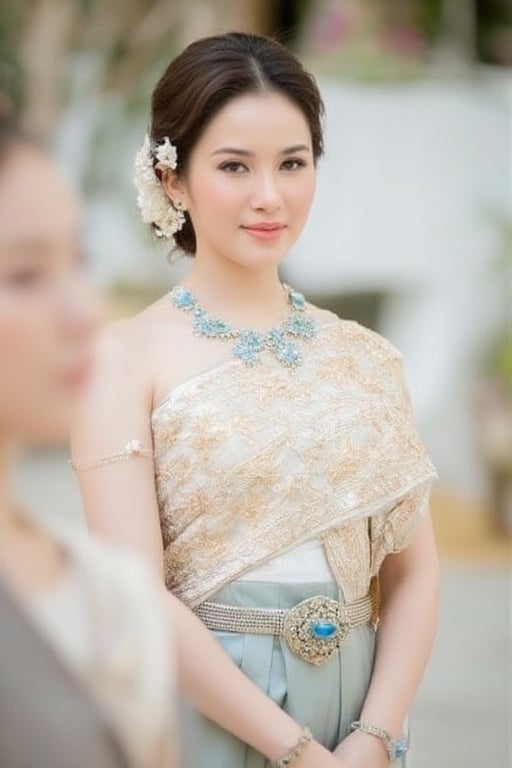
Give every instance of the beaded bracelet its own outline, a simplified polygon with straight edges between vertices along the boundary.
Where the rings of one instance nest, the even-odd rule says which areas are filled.
[[[139,439],[133,438],[127,442],[121,450],[115,453],[109,454],[94,461],[79,463],[72,460],[69,464],[74,471],[79,472],[88,471],[109,464],[136,458],[153,458],[153,450],[145,448]]]
[[[281,758],[277,762],[273,764],[273,768],[286,768],[294,763],[300,756],[308,744],[312,743],[313,737],[311,730],[306,725],[303,729],[302,734],[296,744]]]

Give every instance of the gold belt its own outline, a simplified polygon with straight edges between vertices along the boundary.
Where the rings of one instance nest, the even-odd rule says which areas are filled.
[[[325,596],[315,596],[301,602],[289,610],[277,609],[241,607],[206,601],[193,610],[210,630],[236,633],[274,635],[285,639],[291,651],[307,662],[316,665],[324,664],[343,645],[352,629],[369,623],[372,617],[372,597],[368,595],[347,605]]]

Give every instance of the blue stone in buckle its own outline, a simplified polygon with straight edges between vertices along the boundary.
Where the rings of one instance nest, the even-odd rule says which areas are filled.
[[[342,646],[348,636],[350,629],[349,623],[343,619],[342,607],[338,601],[321,595],[316,595],[301,602],[286,612],[282,633],[291,651],[305,661],[314,665],[320,665],[326,663]]]
[[[332,638],[335,634],[337,630],[337,625],[332,622],[324,620],[319,620],[311,624],[311,630],[314,637],[318,639],[325,639]]]

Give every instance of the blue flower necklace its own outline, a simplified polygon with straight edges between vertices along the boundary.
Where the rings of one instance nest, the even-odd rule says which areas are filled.
[[[299,365],[303,358],[297,339],[310,340],[317,334],[317,327],[311,315],[306,312],[306,301],[302,294],[285,285],[289,308],[289,313],[280,326],[271,329],[265,332],[234,328],[224,321],[210,314],[199,305],[193,293],[183,285],[179,285],[172,289],[170,296],[175,307],[192,314],[194,331],[198,335],[213,339],[235,341],[232,351],[234,356],[249,365],[257,363],[264,350],[270,351],[281,364],[290,367]]]

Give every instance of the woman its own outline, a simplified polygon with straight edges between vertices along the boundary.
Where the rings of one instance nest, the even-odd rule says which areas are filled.
[[[139,548],[165,578],[167,588],[202,619],[241,670],[349,768],[380,768],[398,759],[406,766],[407,739],[404,725],[433,642],[436,609],[437,563],[427,498],[434,471],[415,431],[398,353],[380,336],[308,304],[300,294],[280,282],[278,268],[304,227],[314,193],[317,162],[322,153],[321,100],[315,82],[288,51],[269,39],[233,33],[196,41],[171,63],[154,90],[150,131],[136,159],[136,181],[143,220],[195,259],[185,282],[137,316],[107,329],[98,346],[96,372],[74,427],[73,454],[91,529],[118,543]],[[204,718],[194,725],[199,765],[211,768],[262,768],[265,758]],[[378,632],[373,631],[370,581],[379,573],[383,604]],[[297,766],[315,745],[300,742]],[[244,699],[237,717],[251,717],[250,702]],[[223,697],[231,695],[228,679],[220,682]],[[218,676],[214,662],[209,676]]]
[[[66,439],[71,411],[90,373],[92,336],[97,322],[97,304],[84,276],[80,246],[80,210],[77,201],[42,151],[17,131],[10,121],[0,114],[0,385],[0,614],[2,619],[0,721],[0,763],[7,766],[113,765],[129,768],[173,768],[176,764],[176,732],[171,694],[173,645],[180,660],[180,684],[197,708],[224,724],[235,720],[235,732],[272,758],[285,754],[301,732],[297,725],[238,671],[199,621],[157,583],[143,563],[66,526],[64,521],[47,528],[32,520],[12,499],[9,481],[18,447],[25,443],[49,444]],[[304,767],[340,765],[320,746],[303,761]],[[229,680],[231,693],[218,707],[219,679]],[[237,718],[241,700],[250,700],[251,718]],[[194,766],[194,757],[189,748],[179,764]],[[32,669],[34,673],[29,689],[18,690]],[[211,660],[219,677],[208,673]],[[62,733],[55,733],[60,712]],[[198,658],[196,642],[206,656]],[[168,619],[175,624],[172,638]]]
[[[75,722],[66,709],[61,727],[69,729],[67,734],[29,732],[31,700],[45,702],[54,689],[64,699],[51,702],[57,712],[69,698],[76,709],[76,696],[59,683],[59,664],[50,677],[55,653],[70,676],[100,711],[100,735],[107,725],[124,765],[139,768],[176,765],[171,690],[171,646],[167,612],[151,576],[135,557],[123,555],[76,532],[63,521],[47,531],[12,499],[9,480],[18,451],[24,443],[50,444],[67,439],[72,406],[90,371],[92,336],[98,320],[98,304],[85,279],[80,244],[80,206],[46,155],[17,129],[8,116],[0,115],[0,371],[0,579],[3,615],[21,615],[13,639],[35,633],[34,649],[50,645],[52,653],[40,655],[44,666],[31,681],[32,697],[25,688],[22,708],[10,701],[9,717],[18,717],[11,735],[3,730],[0,749],[2,765],[23,765],[27,754],[33,754],[33,764],[44,766],[53,762],[42,743],[58,756],[58,764],[82,764],[76,754],[99,755],[82,742],[82,732],[88,733],[88,722]],[[22,648],[33,648],[30,640],[11,650],[11,666],[33,665],[33,656],[24,658]],[[3,670],[2,691],[7,691],[9,675]],[[2,625],[3,642],[9,642],[9,627]],[[50,721],[43,710],[40,717],[47,726]],[[24,669],[19,670],[18,683],[23,679]],[[112,752],[112,764],[121,764]],[[81,704],[76,711],[86,712]]]

